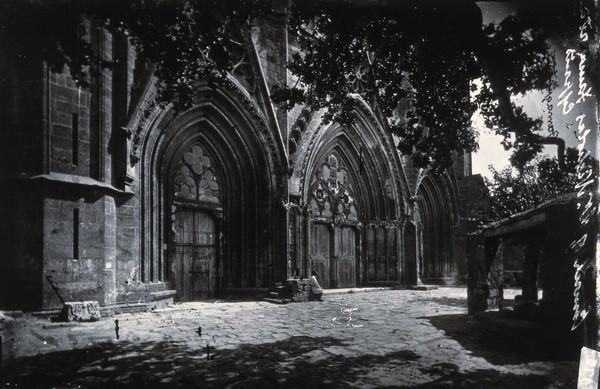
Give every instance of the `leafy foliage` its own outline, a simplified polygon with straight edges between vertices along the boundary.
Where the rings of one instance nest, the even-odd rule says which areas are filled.
[[[115,1],[116,5],[125,9],[106,11],[103,6],[94,11],[94,16],[102,21],[112,30],[119,30],[131,36],[132,41],[141,55],[150,60],[155,67],[155,74],[160,81],[158,93],[160,104],[171,103],[178,110],[190,107],[193,101],[199,80],[207,80],[210,85],[215,86],[221,83],[233,66],[233,54],[239,47],[240,41],[244,42],[242,31],[249,31],[253,20],[270,9],[268,0],[198,0],[185,2],[174,0],[149,0],[128,2]],[[114,19],[115,15],[120,15],[119,19]]]
[[[301,50],[292,59],[289,69],[299,79],[295,87],[277,89],[273,95],[275,101],[284,101],[288,107],[294,102],[308,105],[312,109],[327,108],[324,119],[348,125],[352,123],[355,94],[360,94],[387,117],[390,130],[399,137],[399,150],[405,154],[412,154],[417,166],[435,165],[444,167],[451,164],[451,150],[474,150],[476,146],[476,134],[470,126],[470,119],[476,107],[470,100],[469,80],[481,77],[481,70],[468,46],[472,36],[472,23],[461,24],[477,17],[476,10],[455,3],[437,9],[411,2],[382,6],[368,3],[339,1],[296,2],[290,23],[291,30]],[[406,113],[401,107],[409,108]]]
[[[157,102],[162,105],[171,104],[179,111],[192,105],[198,80],[206,80],[213,85],[221,83],[233,66],[232,55],[244,38],[241,32],[249,30],[254,19],[270,10],[270,0],[126,0],[69,0],[39,4],[27,1],[9,0],[0,5],[0,23],[3,27],[2,38],[12,52],[19,55],[28,48],[42,47],[46,59],[54,71],[61,71],[66,64],[74,79],[81,85],[89,85],[89,75],[94,75],[99,69],[112,65],[93,50],[94,27],[99,26],[129,36],[139,55],[153,64],[158,81]],[[83,21],[84,16],[96,23],[91,27]]]
[[[314,109],[328,108],[324,120],[351,124],[355,92],[378,107],[387,118],[389,127],[399,140],[398,148],[404,154],[412,155],[417,167],[445,168],[451,164],[453,150],[476,151],[478,133],[471,127],[471,116],[479,107],[488,125],[505,138],[504,145],[515,150],[512,162],[519,168],[541,151],[541,120],[528,117],[520,106],[515,105],[511,97],[536,89],[546,90],[553,85],[554,59],[546,42],[546,30],[534,22],[526,13],[511,15],[498,24],[482,26],[481,11],[473,1],[423,2],[413,1],[373,3],[365,1],[328,0],[316,2],[302,1],[295,2],[290,23],[292,33],[301,49],[293,58],[289,68],[299,81],[292,87],[283,86],[275,90],[274,98],[288,108],[295,103],[307,105]],[[356,88],[356,74],[360,69],[363,88]],[[475,87],[475,80],[484,80],[481,87]],[[575,15],[575,10],[569,9],[569,15]],[[510,140],[514,133],[515,141]]]
[[[499,171],[490,166],[490,170],[493,176],[491,180],[486,178],[485,182],[490,192],[491,206],[490,220],[499,220],[535,207],[545,202],[574,191],[577,180],[577,172],[578,154],[576,149],[568,148],[565,157],[565,167],[560,171],[557,158],[536,158],[533,162],[526,164],[518,174],[510,166]]]
[[[325,109],[324,120],[350,125],[358,93],[386,117],[390,130],[397,136],[399,151],[412,156],[416,166],[443,169],[451,164],[453,150],[477,150],[477,133],[471,126],[471,116],[480,108],[488,126],[505,137],[504,146],[515,149],[512,163],[521,167],[541,150],[540,143],[548,143],[548,139],[540,135],[541,121],[527,116],[511,97],[535,89],[546,89],[551,86],[554,69],[553,56],[545,42],[549,29],[559,17],[563,27],[569,19],[577,19],[577,5],[550,7],[533,0],[518,12],[496,25],[482,26],[481,10],[473,0],[434,1],[404,0],[400,2],[361,0],[295,0],[288,11],[290,34],[301,50],[292,56],[289,68],[297,84],[276,86],[272,92],[272,99],[286,109],[301,104],[312,110]],[[253,21],[285,6],[285,2],[269,0],[65,0],[58,2],[7,0],[0,3],[1,44],[22,58],[28,58],[28,48],[42,47],[45,58],[54,70],[61,70],[66,65],[77,82],[84,86],[99,69],[112,65],[94,50],[94,32],[83,17],[111,31],[128,35],[142,57],[152,63],[158,80],[157,104],[172,104],[177,111],[192,105],[199,80],[207,80],[210,85],[219,85],[233,67],[232,56],[247,37]],[[543,24],[536,17],[540,4],[544,6]],[[483,80],[480,87],[475,86],[474,80]]]

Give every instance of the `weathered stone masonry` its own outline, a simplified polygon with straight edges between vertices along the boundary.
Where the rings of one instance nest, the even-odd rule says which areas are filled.
[[[236,69],[222,88],[212,89],[198,79],[198,97],[191,109],[176,115],[168,107],[147,110],[155,92],[151,66],[138,58],[126,39],[89,24],[91,44],[106,60],[117,59],[115,67],[91,74],[89,87],[79,86],[66,69],[54,73],[45,64],[36,45],[0,53],[6,60],[1,64],[0,161],[0,309],[59,309],[63,301],[98,301],[103,307],[151,302],[165,297],[187,300],[260,292],[299,271],[305,275],[318,268],[325,287],[414,284],[420,281],[455,283],[466,274],[464,208],[460,199],[466,185],[460,181],[471,173],[468,160],[458,156],[456,167],[439,176],[412,167],[409,161],[396,155],[395,142],[372,107],[357,94],[356,125],[322,124],[319,113],[298,107],[288,113],[277,108],[269,101],[269,87],[283,80],[293,82],[285,67],[289,53],[298,49],[287,38],[283,14],[273,12],[245,35]]]

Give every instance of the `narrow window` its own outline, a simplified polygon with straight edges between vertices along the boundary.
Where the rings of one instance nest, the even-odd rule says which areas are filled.
[[[74,208],[73,213],[73,259],[79,259],[79,210],[78,208]]]
[[[72,164],[75,166],[79,165],[78,164],[79,141],[79,139],[78,114],[72,114]]]

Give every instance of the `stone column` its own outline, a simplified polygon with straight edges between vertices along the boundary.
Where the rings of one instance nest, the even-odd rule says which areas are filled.
[[[530,301],[537,302],[538,300],[537,278],[540,253],[541,248],[539,242],[540,238],[536,236],[528,240],[525,250],[525,259],[523,271],[523,279],[522,296],[524,301]]]
[[[114,198],[110,196],[106,196],[100,200],[103,204],[104,210],[104,255],[103,278],[102,285],[103,291],[101,305],[115,304],[117,292],[116,285],[116,268],[117,264],[116,259],[117,246],[116,235],[116,210]]]
[[[485,252],[486,250],[485,241],[479,232],[467,236],[468,241],[467,248],[467,265],[468,269],[467,290],[468,314],[473,315],[486,310],[488,306],[488,299],[487,269]]]
[[[504,258],[503,253],[504,243],[502,239],[499,239],[491,243],[490,252],[495,246],[496,249],[487,272],[487,282],[488,286],[487,309],[495,309],[502,308],[503,300],[503,278],[504,274],[503,269],[503,262]],[[486,258],[486,263],[489,263],[489,257]],[[486,256],[490,255],[490,253],[486,251]]]
[[[422,273],[423,259],[423,227],[421,223],[417,223],[415,230],[416,242],[416,283],[417,287],[423,285],[421,278]]]

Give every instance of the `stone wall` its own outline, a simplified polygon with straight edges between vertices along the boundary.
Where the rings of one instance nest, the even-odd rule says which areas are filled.
[[[100,238],[103,234],[103,223],[104,217],[102,208],[95,204],[86,204],[83,199],[65,200],[58,198],[48,198],[43,201],[44,209],[44,240],[45,244],[43,257],[44,278],[49,277],[53,284],[59,289],[59,293],[64,301],[71,301],[75,299],[96,300],[101,286],[100,272],[104,249]],[[49,283],[44,279],[44,308],[52,308],[60,306],[61,302]]]
[[[50,72],[49,90],[51,97],[47,103],[49,107],[49,125],[50,129],[49,142],[51,154],[49,171],[84,176],[90,176],[91,163],[90,154],[90,105],[91,95],[88,88],[77,86],[65,69],[62,73]]]
[[[116,247],[117,251],[116,281],[116,285],[118,292],[118,302],[123,302],[127,301],[129,291],[134,285],[138,284],[142,281],[139,257],[140,253],[139,203],[139,196],[134,196],[129,198],[122,200],[117,203],[117,223],[116,227],[117,235]]]
[[[124,285],[139,280],[136,267],[139,255],[137,201],[129,202],[132,194],[125,191],[125,136],[116,127],[126,123],[133,79],[135,57],[127,42],[113,37],[105,31],[88,25],[91,32],[88,38],[93,48],[109,61],[115,53],[123,67],[115,72],[106,68],[87,79],[89,86],[77,84],[66,67],[61,72],[53,72],[44,65],[39,47],[26,47],[21,53],[11,52],[5,53],[2,72],[12,77],[2,79],[1,103],[8,109],[1,112],[2,130],[0,134],[0,176],[2,180],[0,218],[14,222],[2,225],[2,257],[0,261],[1,308],[42,309],[57,307],[62,303],[49,282],[54,284],[64,300],[78,299],[95,300],[103,304],[111,304],[126,297],[117,298],[116,275]]]
[[[27,177],[42,174],[47,164],[48,153],[42,129],[46,123],[45,109],[43,98],[48,75],[41,58],[40,48],[33,45],[11,52],[7,46],[0,47],[0,106],[0,194],[0,309],[31,309],[37,306],[41,299],[42,278],[41,253],[43,249],[41,221],[41,195],[27,181]]]
[[[40,260],[43,248],[41,202],[39,195],[32,191],[30,186],[14,183],[10,186],[6,185],[0,189],[0,221],[0,256],[0,309],[23,309],[28,310],[39,308],[42,295],[42,264]]]

